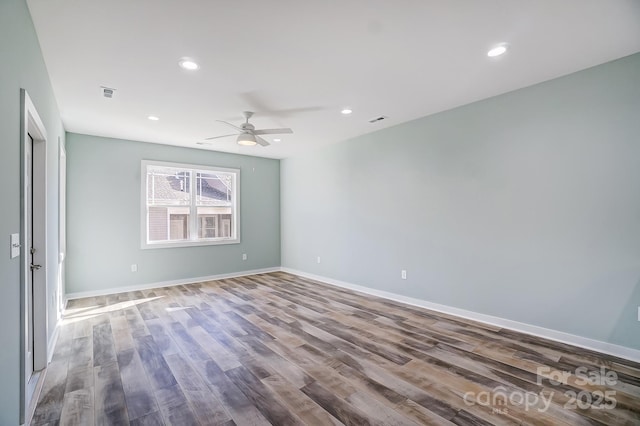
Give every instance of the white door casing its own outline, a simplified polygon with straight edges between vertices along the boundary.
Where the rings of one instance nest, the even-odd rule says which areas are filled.
[[[21,229],[20,330],[21,339],[20,422],[24,422],[26,413],[30,405],[35,387],[33,381],[34,373],[45,368],[47,363],[47,269],[46,220],[47,216],[46,203],[46,145],[47,137],[45,128],[32,101],[25,90],[21,88],[21,125],[20,129],[21,159],[20,191]]]
[[[58,305],[57,319],[60,320],[64,309],[64,302],[63,298],[65,286],[65,272],[66,250],[66,182],[67,168],[66,149],[58,139],[59,145],[59,225],[59,252],[58,287],[57,291],[58,297]]]

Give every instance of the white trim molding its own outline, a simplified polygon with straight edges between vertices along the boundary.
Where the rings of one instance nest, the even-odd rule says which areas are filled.
[[[229,273],[159,282],[123,287],[103,289],[94,291],[67,293],[65,301],[82,298],[157,288],[197,283],[280,271],[321,282],[330,285],[419,307],[456,316],[467,319],[559,342],[634,361],[640,363],[640,350],[601,341],[529,324],[475,312],[375,289],[297,270],[285,267],[271,267],[267,268]]]
[[[371,288],[301,271],[282,266],[281,271],[335,286],[403,303],[476,321],[547,339],[630,360],[636,362],[640,362],[640,350],[584,337],[520,322],[484,314],[444,305]]]
[[[47,193],[47,132],[35,106],[25,89],[20,89],[20,161],[21,165],[20,178],[20,227],[21,233],[20,272],[20,412],[19,417],[20,423],[28,423],[28,416],[37,399],[35,392],[38,387],[32,382],[42,376],[38,373],[47,367],[47,319],[48,315],[47,294],[48,288],[47,275]],[[31,306],[27,289],[32,282]],[[34,271],[30,270],[32,264],[41,265]],[[29,352],[29,340],[33,341],[32,352]],[[29,206],[30,196],[32,201]]]
[[[241,169],[203,165],[189,164],[150,160],[142,160],[140,180],[141,191],[140,196],[141,249],[154,249],[201,246],[235,244],[241,243],[240,233],[241,229],[240,218],[240,180]],[[172,168],[189,173],[191,183],[189,187],[189,205],[182,205],[160,204],[154,206],[165,208],[189,208],[189,222],[187,227],[190,231],[190,238],[186,240],[169,240],[153,242],[149,240],[149,208],[153,206],[148,205],[148,171],[150,167]],[[231,205],[231,237],[201,238],[198,235],[198,209],[206,206],[198,206],[195,174],[200,172],[225,173],[232,176],[231,190],[232,194]],[[169,216],[167,216],[167,231],[169,234]]]
[[[47,359],[47,364],[51,363],[54,352],[55,347],[59,336],[60,325],[61,323],[60,318],[56,323],[53,331],[50,337],[48,342]]]
[[[121,287],[103,289],[92,291],[76,292],[66,294],[65,307],[68,300],[114,294],[135,291],[174,286],[197,283],[208,281],[240,277],[280,271],[281,267],[270,267],[261,269],[249,270],[223,274],[181,279],[166,281]]]

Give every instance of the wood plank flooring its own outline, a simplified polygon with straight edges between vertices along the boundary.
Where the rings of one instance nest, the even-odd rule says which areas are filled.
[[[440,313],[356,293],[284,273],[274,273],[69,301],[54,354],[32,422],[36,425],[379,425],[453,424],[462,425],[514,424],[591,425],[640,425],[640,364]],[[593,382],[583,379],[590,374]]]

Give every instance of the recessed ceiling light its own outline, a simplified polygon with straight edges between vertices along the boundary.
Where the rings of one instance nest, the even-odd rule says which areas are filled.
[[[149,118],[148,119],[152,121],[158,121],[159,119],[159,117],[151,115],[147,117]]]
[[[197,63],[190,59],[184,58],[179,61],[179,66],[184,69],[189,70],[195,70],[199,69],[199,65]]]
[[[506,53],[507,49],[507,45],[503,43],[494,47],[487,52],[487,56],[490,57],[497,57]]]
[[[273,142],[279,142],[282,140],[279,138],[275,138],[274,137]]]
[[[340,112],[344,115],[348,115],[352,113],[353,112],[352,110],[348,108],[345,108]]]

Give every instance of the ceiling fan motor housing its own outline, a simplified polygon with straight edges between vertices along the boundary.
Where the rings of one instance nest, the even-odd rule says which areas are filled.
[[[294,133],[290,128],[271,129],[262,129],[256,130],[254,125],[248,122],[251,116],[252,118],[253,112],[245,111],[243,113],[246,121],[238,126],[221,120],[217,120],[241,132],[236,139],[237,144],[251,146],[258,144],[262,146],[267,146],[271,144],[259,136],[260,135],[289,133]],[[219,136],[216,136],[206,139],[210,140],[228,137],[234,135],[223,135]]]

